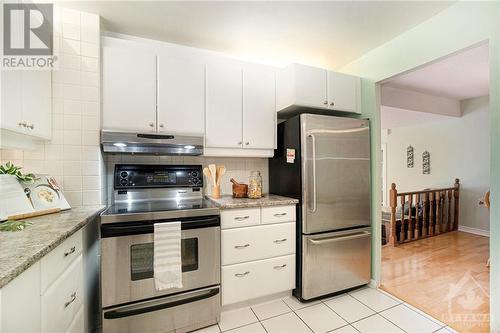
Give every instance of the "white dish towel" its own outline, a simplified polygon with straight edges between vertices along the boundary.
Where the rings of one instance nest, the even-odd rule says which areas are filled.
[[[164,223],[154,223],[154,277],[155,287],[157,290],[161,290],[173,288],[182,288],[182,269],[181,246],[181,222],[168,222]]]

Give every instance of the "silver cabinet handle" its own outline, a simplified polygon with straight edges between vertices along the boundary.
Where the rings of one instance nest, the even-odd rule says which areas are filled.
[[[328,105],[328,101],[326,99],[323,103],[324,105]]]
[[[313,213],[316,212],[317,208],[316,177],[316,148],[315,137],[313,134],[309,134],[308,137],[311,138],[312,142],[312,154],[311,158],[312,162],[312,185],[313,189],[312,190],[313,194],[312,203],[312,209],[309,211]]]
[[[274,243],[279,244],[283,243],[284,242],[288,240],[285,238],[282,239],[274,240]]]
[[[74,246],[70,248],[70,250],[64,253],[64,257],[66,257],[71,254],[75,252],[76,250],[75,246]]]
[[[334,102],[332,102],[331,101],[330,106],[334,106]]]
[[[245,145],[249,145],[249,142],[245,142]]]
[[[73,292],[70,297],[70,300],[66,302],[65,303],[65,308],[67,307],[76,300],[76,292]]]
[[[164,124],[162,123],[160,123],[159,127],[162,128],[164,128]]]
[[[250,244],[246,244],[244,245],[237,245],[233,247],[237,249],[242,249],[246,248],[250,246]]]
[[[23,127],[27,127],[27,122],[25,121],[21,122],[20,123],[19,121],[18,126]]]
[[[237,277],[241,278],[246,276],[251,273],[250,272],[250,271],[246,271],[243,273],[237,273],[236,272],[235,277]]]
[[[24,126],[32,130],[34,129],[34,124],[29,124],[31,125],[26,125]]]
[[[277,213],[273,215],[276,217],[282,217],[287,215],[287,213]]]
[[[237,221],[242,221],[250,218],[250,216],[246,215],[248,216],[243,216],[233,218]]]
[[[286,264],[281,264],[283,265],[279,265],[272,267],[277,270],[287,267],[286,266],[288,265]]]
[[[149,125],[150,127],[154,127],[154,123],[152,122],[150,122]]]
[[[242,142],[241,141],[236,144],[238,145],[242,145]]]

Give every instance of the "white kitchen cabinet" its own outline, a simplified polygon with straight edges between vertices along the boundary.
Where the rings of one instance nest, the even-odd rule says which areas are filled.
[[[333,110],[343,111],[347,112],[360,113],[360,98],[361,82],[360,78],[350,75],[329,71],[327,76],[328,78],[328,107]]]
[[[297,64],[292,64],[279,71],[278,70],[276,88],[277,110],[283,113],[296,111],[299,108],[307,107],[320,110],[341,111],[346,112],[361,113],[360,109],[361,105],[360,100],[361,78],[314,67]]]
[[[2,72],[1,98],[1,120],[0,125],[2,130],[7,130],[17,134],[21,134],[34,140],[50,140],[52,133],[52,72],[48,70],[7,70]]]
[[[296,226],[295,205],[285,205],[281,206],[233,209],[221,209],[221,250],[222,272],[221,280],[222,292],[222,302],[224,306],[278,293],[295,289],[295,258]]]
[[[2,305],[0,315],[0,333],[6,333],[41,332],[41,321],[40,308],[41,300],[40,296],[41,292],[40,287],[40,263],[38,261],[1,289],[1,298],[0,302]]]
[[[156,69],[156,56],[154,52],[138,47],[134,43],[120,45],[112,45],[104,44],[102,50],[102,87],[103,119],[102,128],[108,130],[146,132],[156,132]]]
[[[275,100],[275,72],[271,70],[259,69],[243,69],[243,76],[243,147],[246,149],[275,149],[275,144],[276,123]]]
[[[202,64],[196,64],[182,61],[164,56],[158,56],[158,132],[186,134],[189,135],[203,135],[204,131],[205,97],[205,66]]]
[[[206,72],[206,120],[205,143],[205,147],[228,148],[243,148],[242,135],[242,70],[240,67],[227,65],[207,65]]]

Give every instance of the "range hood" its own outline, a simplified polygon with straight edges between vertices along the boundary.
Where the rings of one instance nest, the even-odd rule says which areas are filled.
[[[199,136],[190,136],[174,135],[151,133],[131,133],[102,130],[101,133],[101,144],[104,152],[111,153],[153,154],[156,155],[184,155],[195,156],[203,154],[203,137]]]

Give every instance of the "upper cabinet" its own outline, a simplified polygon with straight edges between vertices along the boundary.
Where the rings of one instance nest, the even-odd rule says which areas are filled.
[[[152,52],[141,49],[135,46],[126,47],[105,45],[102,50],[103,58],[102,80],[103,94],[103,129],[122,131],[156,132],[156,55]]]
[[[52,72],[49,70],[5,70],[0,74],[2,75],[1,96],[1,121],[2,139],[6,139],[1,146],[12,147],[16,147],[15,142],[9,142],[12,135],[16,135],[14,141],[24,138],[35,140],[50,140],[52,131]]]
[[[313,67],[297,64],[292,64],[278,72],[277,79],[277,90],[276,94],[277,104],[277,111],[287,112],[302,107],[308,107],[316,109],[348,112],[357,113],[361,113],[361,78]]]
[[[276,122],[275,101],[275,72],[267,68],[245,67],[226,65],[207,65],[206,108],[206,122],[205,145],[208,149],[207,155],[238,156],[272,156],[275,145]]]
[[[133,42],[120,40],[118,44],[105,39],[103,45],[103,129],[134,132],[155,132],[173,134],[202,135],[204,131],[205,81],[205,70],[204,65],[177,60],[164,55],[151,49],[145,48]]]
[[[200,135],[204,134],[205,85],[205,66],[201,64],[197,64],[181,61],[164,56],[158,56],[158,132]]]

